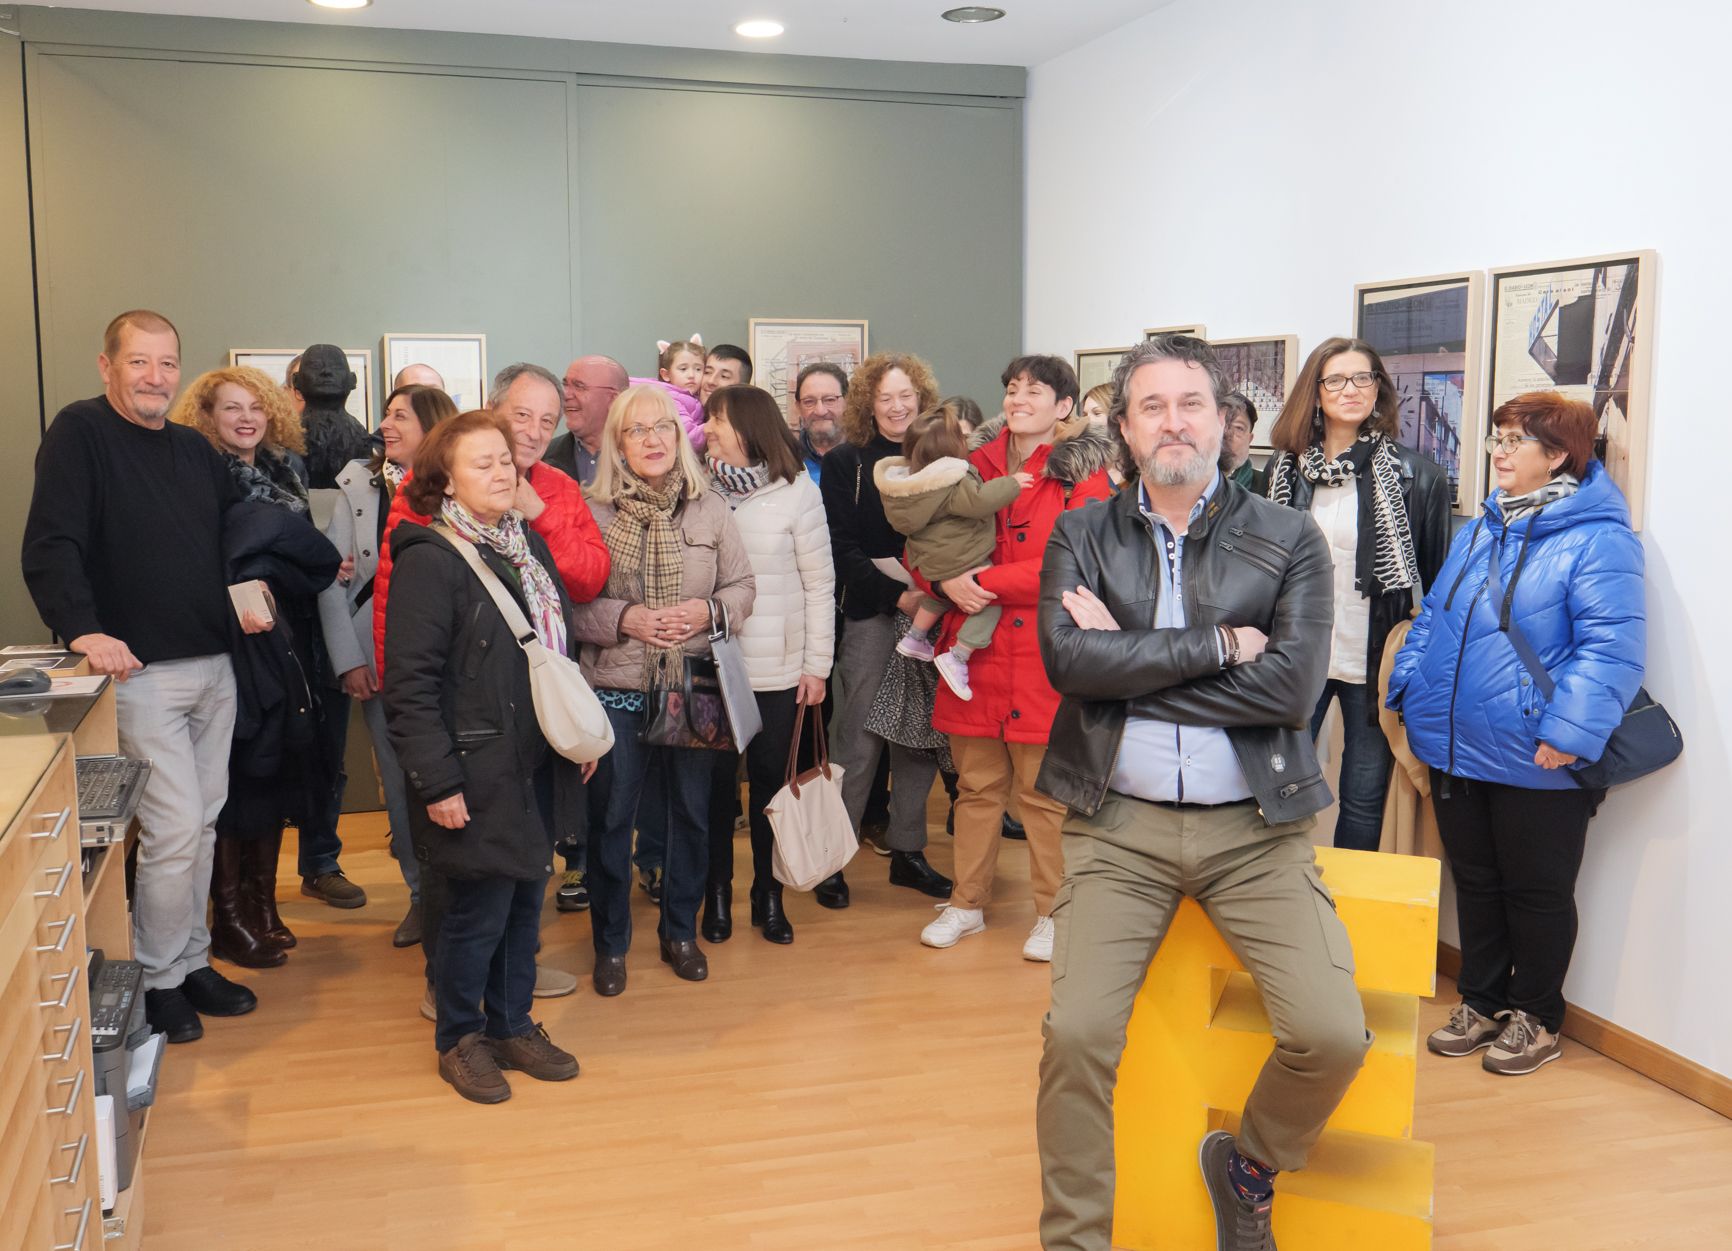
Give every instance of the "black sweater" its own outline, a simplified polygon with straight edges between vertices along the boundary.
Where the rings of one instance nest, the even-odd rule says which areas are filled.
[[[201,433],[170,423],[155,431],[129,422],[101,395],[65,406],[45,432],[36,460],[35,487],[24,531],[22,567],[25,580],[43,622],[66,642],[92,632],[120,638],[143,663],[229,652],[231,619],[221,547],[223,513],[239,496],[225,464]]]
[[[845,442],[826,453],[821,464],[820,487],[826,512],[836,573],[837,598],[844,617],[857,620],[892,613],[901,594],[910,587],[882,573],[872,564],[873,558],[901,558],[906,539],[888,523],[874,479],[874,468],[879,461],[902,453],[901,447],[876,432],[864,447]]]

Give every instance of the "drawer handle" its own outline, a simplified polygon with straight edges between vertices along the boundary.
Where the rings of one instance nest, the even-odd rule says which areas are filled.
[[[52,1033],[67,1033],[67,1039],[63,1048],[59,1053],[49,1052],[41,1057],[42,1061],[49,1064],[62,1063],[70,1059],[73,1053],[78,1036],[82,1026],[82,1018],[77,1018],[71,1024],[52,1027]]]
[[[56,943],[35,946],[36,954],[55,953],[60,953],[64,951],[68,943],[76,918],[71,915],[58,921],[48,923],[43,927],[47,929],[60,928],[60,937]]]
[[[75,1213],[79,1214],[79,1221],[74,1239],[70,1242],[55,1244],[52,1251],[83,1251],[84,1242],[91,1214],[93,1201],[87,1198],[80,1207],[64,1209],[64,1214],[70,1216]]]
[[[39,1002],[38,1009],[64,1009],[69,1003],[77,987],[76,976],[77,972],[76,968],[61,974],[52,976],[48,979],[50,984],[57,982],[65,982],[65,988],[58,1000],[52,999]]]
[[[33,892],[36,899],[61,898],[69,882],[74,865],[73,861],[69,860],[58,871],[58,879],[56,885],[51,889],[40,890]],[[44,870],[44,876],[56,876],[56,869]]]
[[[88,1131],[75,1143],[62,1144],[60,1151],[75,1151],[74,1161],[71,1169],[67,1175],[50,1179],[49,1185],[65,1185],[76,1187],[81,1174],[89,1138]]]
[[[54,824],[51,828],[33,833],[28,837],[32,840],[48,841],[52,842],[58,839],[71,815],[72,808],[68,807],[61,810],[58,814],[52,813],[44,813],[38,814],[38,819],[53,820]]]
[[[62,1086],[70,1084],[73,1089],[64,1106],[48,1109],[46,1114],[50,1117],[57,1116],[70,1117],[73,1113],[81,1095],[87,1071],[81,1068],[73,1078],[62,1078],[55,1084]]]

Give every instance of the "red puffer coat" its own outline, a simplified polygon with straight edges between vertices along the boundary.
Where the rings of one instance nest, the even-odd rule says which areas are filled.
[[[1112,495],[1106,468],[1114,451],[1108,435],[1085,426],[1078,434],[1037,449],[1021,468],[1036,476],[1036,482],[996,516],[997,543],[991,568],[978,576],[979,585],[996,595],[1003,612],[990,646],[971,655],[969,671],[973,700],[965,703],[940,682],[933,717],[933,728],[945,733],[1026,743],[1046,744],[1060,699],[1048,682],[1039,649],[1037,613],[1041,567],[1046,545],[1060,513]],[[1010,435],[999,418],[982,427],[969,460],[987,481],[1007,475]],[[963,615],[954,612],[947,616],[940,652],[952,644]]]
[[[581,486],[563,471],[539,461],[529,469],[529,480],[546,506],[529,528],[545,540],[572,603],[584,603],[594,599],[605,585],[611,569],[611,555],[584,498]],[[393,557],[390,534],[403,520],[426,526],[431,521],[410,509],[406,492],[399,486],[387,516],[374,583],[373,597],[376,670],[382,683],[385,670],[385,626]]]

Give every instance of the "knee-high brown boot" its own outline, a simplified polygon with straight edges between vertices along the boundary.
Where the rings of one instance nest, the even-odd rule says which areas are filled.
[[[289,930],[278,911],[276,893],[278,867],[284,834],[279,827],[275,833],[257,841],[251,845],[244,886],[250,893],[258,930],[275,946],[285,950],[294,948],[297,944],[296,936]]]
[[[218,836],[214,849],[210,896],[212,908],[211,953],[218,958],[248,968],[280,967],[286,960],[286,954],[258,929],[244,868],[248,856],[255,844],[253,840]]]

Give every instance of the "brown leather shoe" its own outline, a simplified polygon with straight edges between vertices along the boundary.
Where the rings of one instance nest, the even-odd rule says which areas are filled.
[[[355,909],[363,907],[368,900],[363,889],[350,881],[339,870],[302,879],[301,894],[308,897],[321,900],[330,906],[341,909]]]
[[[661,959],[670,965],[677,976],[684,980],[696,982],[706,980],[709,972],[706,957],[695,940],[681,940],[672,942],[663,939],[660,944]]]
[[[278,912],[276,890],[283,831],[279,828],[274,834],[258,840],[249,840],[243,855],[243,891],[247,892],[253,916],[257,918],[257,927],[269,941],[286,950],[294,948],[297,944],[296,936],[290,931]]]
[[[462,1037],[455,1046],[439,1055],[438,1072],[464,1099],[483,1104],[500,1103],[510,1098],[512,1092],[500,1069],[493,1053],[480,1033],[473,1033]]]
[[[611,956],[597,955],[592,976],[595,992],[601,997],[611,997],[619,995],[625,988],[627,980],[625,956]]]
[[[529,1033],[508,1039],[485,1039],[486,1045],[492,1053],[499,1068],[516,1070],[542,1081],[565,1081],[579,1076],[579,1063],[575,1057],[551,1042],[544,1026],[537,1023]]]
[[[274,968],[286,963],[287,953],[258,929],[244,875],[248,839],[217,837],[213,853],[210,897],[211,903],[210,948],[213,955],[230,963],[249,968]]]

